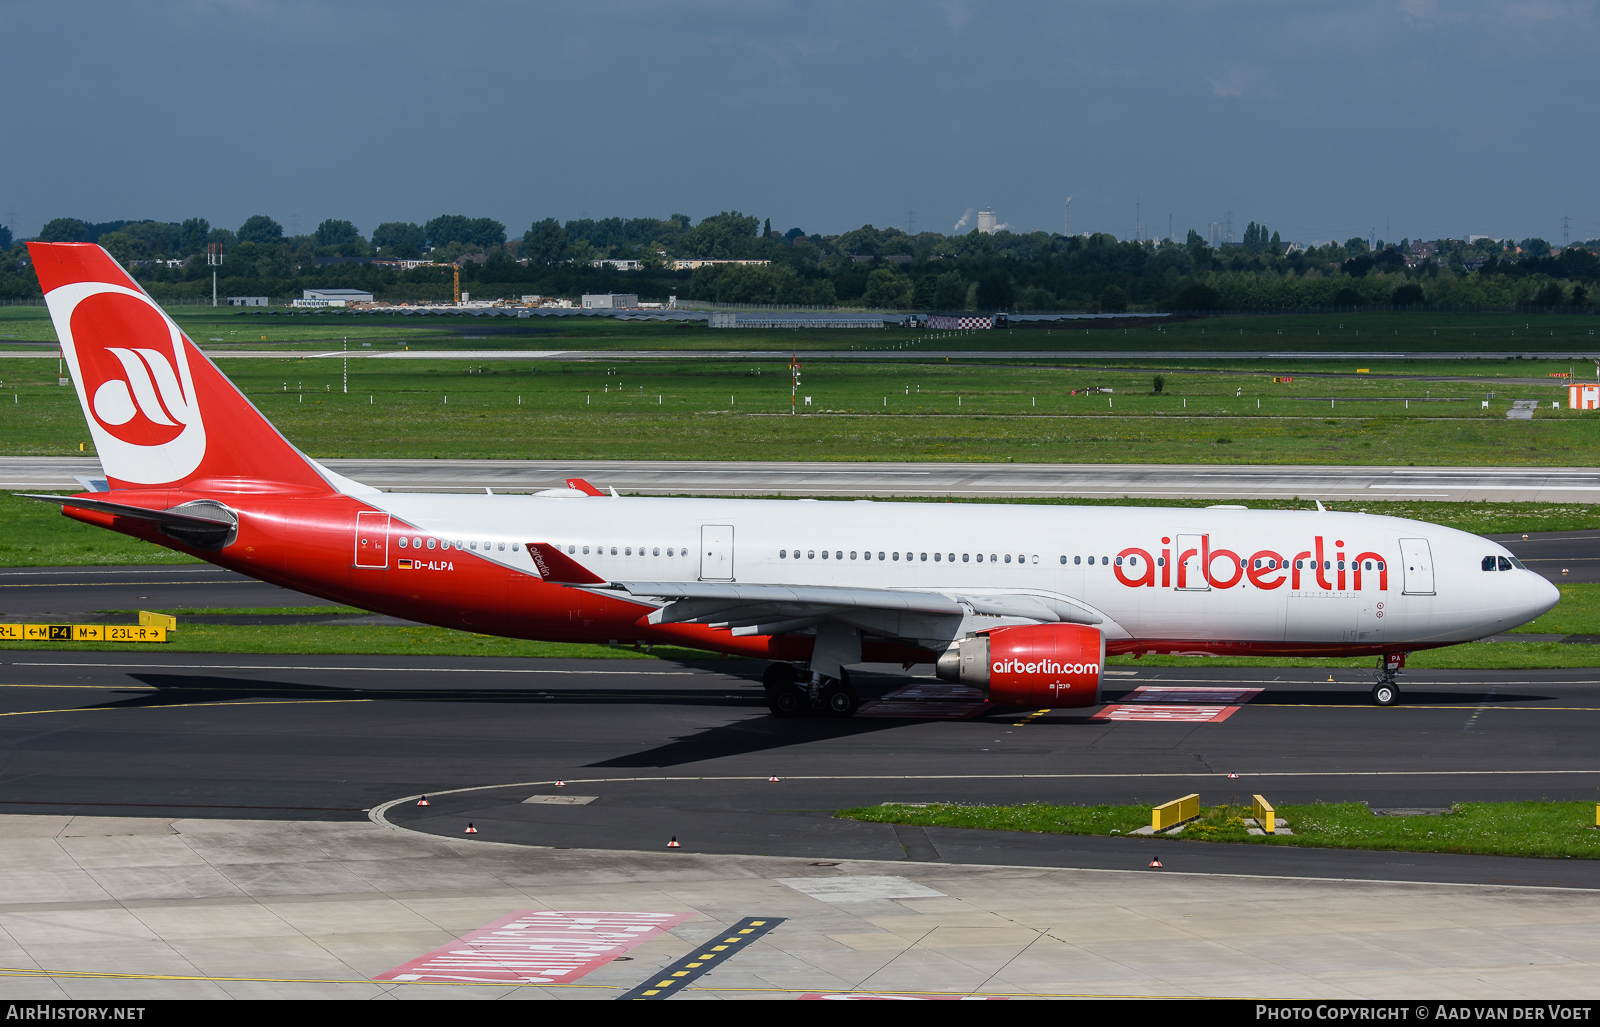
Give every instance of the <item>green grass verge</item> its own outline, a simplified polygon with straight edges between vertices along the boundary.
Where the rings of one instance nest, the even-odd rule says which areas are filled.
[[[159,609],[147,606],[142,609],[174,616],[193,615],[228,615],[237,616],[260,615],[339,615],[368,614],[372,612],[349,606],[297,606],[242,608],[181,608]],[[132,615],[142,611],[134,609],[105,609],[97,612],[109,615]]]
[[[152,651],[241,654],[459,656],[588,659],[721,659],[720,655],[673,647],[656,646],[648,653],[627,648],[518,640],[434,627],[377,626],[328,624],[293,626],[269,625],[185,625],[180,621],[180,629],[169,633],[167,643],[128,644],[87,642],[77,643],[0,641],[0,650],[88,651],[107,652]]]
[[[1406,663],[1409,670],[1526,669],[1564,669],[1600,667],[1600,646],[1554,642],[1477,642],[1411,653]],[[1113,667],[1267,667],[1372,670],[1375,657],[1343,658],[1320,657],[1314,658],[1232,657],[1146,655],[1141,658],[1123,656],[1107,658],[1107,665]]]
[[[223,360],[224,371],[295,444],[316,457],[604,459],[624,452],[637,459],[771,459],[1104,462],[1438,464],[1543,466],[1600,464],[1600,447],[1588,414],[1566,409],[1563,383],[1546,377],[1572,366],[1558,361],[1381,362],[1364,359],[1278,358],[1162,370],[1163,391],[1154,393],[1155,369],[1073,366],[1042,360],[964,362],[933,357],[897,363],[816,358],[805,364],[801,393],[814,401],[791,418],[787,361],[769,357],[540,362],[440,360],[352,360],[347,394],[340,361],[287,352],[279,358]],[[94,455],[73,390],[58,387],[56,361],[0,356],[0,451],[20,455]],[[1508,421],[1505,414],[1516,398],[1540,402],[1533,420]],[[1087,387],[1113,387],[1113,395],[1082,394]],[[1339,378],[1311,378],[1312,369],[1345,374]],[[1356,364],[1370,365],[1374,374],[1355,376]]]
[[[1163,839],[1311,847],[1440,852],[1555,858],[1600,858],[1600,830],[1595,829],[1596,805],[1588,802],[1455,803],[1446,815],[1394,817],[1376,815],[1365,805],[1354,803],[1281,806],[1276,811],[1295,833],[1291,836],[1248,835],[1244,819],[1251,814],[1248,806],[1224,805],[1209,807],[1179,836],[1156,835]],[[1011,806],[932,804],[921,806],[890,805],[839,810],[836,817],[881,823],[1063,834],[1124,835],[1151,822],[1151,805],[1062,806],[1039,804]]]
[[[0,493],[0,567],[177,564],[193,564],[203,562],[168,549],[65,517],[57,505]],[[96,464],[84,472],[99,472]]]

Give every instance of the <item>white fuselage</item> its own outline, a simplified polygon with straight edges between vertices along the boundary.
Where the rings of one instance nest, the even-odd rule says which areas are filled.
[[[1425,647],[1469,641],[1530,621],[1552,607],[1560,594],[1547,580],[1515,563],[1502,546],[1466,532],[1399,518],[1314,511],[698,499],[390,494],[363,497],[396,518],[392,537],[408,539],[393,555],[436,560],[427,543],[456,545],[517,570],[533,571],[527,543],[550,543],[605,581],[727,581],[1042,597],[1088,608],[1099,615],[1108,642],[1146,642],[1150,651],[1186,651],[1192,642],[1240,642],[1319,650]]]

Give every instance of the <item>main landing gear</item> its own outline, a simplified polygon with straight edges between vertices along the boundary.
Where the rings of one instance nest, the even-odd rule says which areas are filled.
[[[841,669],[839,679],[813,674],[802,683],[802,669],[788,663],[773,663],[764,671],[763,682],[772,715],[781,718],[800,717],[812,711],[831,717],[851,717],[859,705],[859,697],[850,682],[848,672]]]
[[[1406,653],[1385,654],[1379,658],[1377,665],[1377,682],[1372,691],[1372,700],[1376,706],[1391,706],[1399,702],[1399,689],[1396,679],[1403,671]]]

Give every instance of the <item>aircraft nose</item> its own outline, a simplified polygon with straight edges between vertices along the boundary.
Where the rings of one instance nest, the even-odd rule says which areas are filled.
[[[1560,599],[1560,592],[1558,587],[1538,574],[1530,572],[1528,576],[1532,578],[1527,618],[1531,620],[1541,616],[1556,606]]]

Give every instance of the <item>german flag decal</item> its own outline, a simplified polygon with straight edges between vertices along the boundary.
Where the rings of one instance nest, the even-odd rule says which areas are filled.
[[[398,569],[413,569],[413,561],[408,559],[400,559],[398,562]]]

